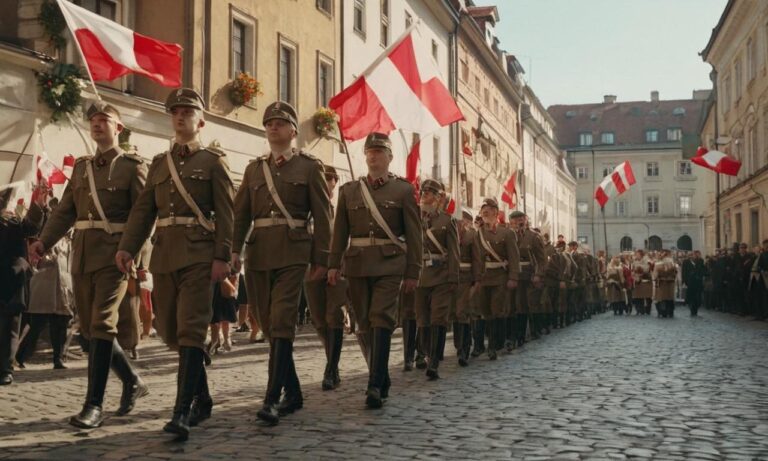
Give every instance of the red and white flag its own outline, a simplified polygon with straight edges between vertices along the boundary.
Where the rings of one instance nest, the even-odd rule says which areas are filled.
[[[504,202],[508,204],[511,209],[515,208],[515,196],[517,195],[516,188],[517,171],[514,171],[511,175],[506,183],[502,192],[501,199]]]
[[[420,145],[421,141],[419,138],[412,146],[406,160],[406,179],[414,186],[415,198],[418,204],[419,199],[420,183],[419,167],[420,159]]]
[[[109,81],[130,73],[143,75],[164,86],[177,87],[181,85],[181,45],[165,42],[139,34],[108,19],[66,0],[58,0],[58,4],[67,23],[78,43],[89,68],[92,78],[99,81]]]
[[[609,199],[619,196],[636,183],[635,178],[630,163],[626,161],[620,164],[614,169],[612,173],[605,177],[602,181],[600,185],[596,190],[594,196],[602,208]]]
[[[354,141],[365,137],[373,131],[388,134],[396,128],[425,135],[435,132],[441,127],[465,119],[439,74],[439,69],[432,56],[415,40],[413,29],[409,29],[400,39],[391,46],[359,77],[349,86],[331,99],[328,106],[339,115],[339,126],[345,139]]]
[[[724,174],[732,176],[737,176],[741,167],[742,163],[738,160],[720,151],[712,151],[700,146],[697,150],[696,156],[691,159],[692,162],[698,165],[709,169],[721,174]]]

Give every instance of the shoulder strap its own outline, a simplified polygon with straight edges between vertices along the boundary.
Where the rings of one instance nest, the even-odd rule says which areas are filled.
[[[481,229],[478,231],[481,243],[485,250],[498,262],[503,263],[506,265],[507,261],[503,260],[493,248],[489,244],[485,238]]]
[[[214,232],[215,228],[214,224],[206,218],[193,198],[188,192],[184,186],[180,178],[172,158],[172,154],[170,151],[166,156],[167,162],[173,181],[182,197],[186,203],[192,210],[196,216],[200,225],[210,232]]]
[[[95,184],[94,173],[91,158],[86,161],[86,169],[88,178],[88,182],[91,196],[98,214],[101,221],[103,221],[107,232],[110,234],[113,234],[111,225],[107,219],[100,201]]]
[[[430,228],[426,229],[426,234],[429,239],[436,247],[438,251],[443,257],[446,256],[447,252],[437,239],[436,237]]]
[[[376,222],[384,231],[392,242],[403,250],[406,251],[406,245],[397,238],[381,214],[371,194],[366,181],[364,177],[359,180],[360,188],[364,203],[366,207]]]
[[[293,229],[296,227],[290,214],[285,206],[276,190],[271,170],[268,164],[268,160],[263,160],[262,165],[263,173],[267,184],[269,193],[277,206],[287,221],[289,228]]]

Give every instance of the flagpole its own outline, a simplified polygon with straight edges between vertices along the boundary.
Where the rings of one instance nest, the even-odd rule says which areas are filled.
[[[341,128],[339,124],[338,120],[336,120],[337,127],[339,134],[340,143],[343,150],[348,160],[348,164],[350,173],[352,180],[355,180],[355,177],[351,160],[351,156],[344,136]]]
[[[604,234],[605,250],[606,260],[608,257],[608,249],[607,228],[607,224],[605,216],[604,206],[601,206],[601,212],[603,219]]]
[[[89,67],[88,62],[85,57],[81,47],[77,39],[74,34],[72,26],[71,19],[67,10],[62,4],[62,2],[67,0],[57,0],[57,3],[67,25],[79,54],[85,66],[86,71],[88,75],[91,87],[97,99],[97,100],[101,101],[102,99],[97,89]]]

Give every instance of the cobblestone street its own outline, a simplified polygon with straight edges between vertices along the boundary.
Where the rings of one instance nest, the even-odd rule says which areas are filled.
[[[270,459],[393,459],[406,458],[485,459],[768,459],[768,361],[766,355],[768,324],[707,311],[699,318],[688,318],[686,309],[678,309],[678,317],[669,321],[651,317],[616,317],[608,313],[556,332],[490,363],[484,356],[461,370],[456,364],[450,339],[440,381],[428,383],[421,372],[402,373],[400,332],[393,343],[391,370],[393,385],[389,401],[382,410],[366,410],[363,406],[366,377],[358,346],[348,337],[342,357],[342,388],[327,393],[320,390],[324,359],[311,327],[304,327],[297,343],[297,364],[305,396],[305,409],[284,418],[276,428],[263,427],[254,420],[266,385],[266,345],[244,345],[244,334],[234,335],[240,342],[230,353],[215,356],[209,373],[215,405],[212,418],[193,430],[188,443],[173,442],[161,429],[169,417],[175,394],[176,357],[155,340],[144,343],[138,364],[151,389],[151,395],[141,400],[130,417],[109,417],[102,428],[86,434],[66,424],[67,417],[79,411],[85,388],[85,360],[69,361],[70,369],[55,373],[38,353],[37,362],[16,373],[16,384],[0,389],[0,459]],[[120,390],[117,379],[111,375],[106,406],[110,412],[117,408]]]

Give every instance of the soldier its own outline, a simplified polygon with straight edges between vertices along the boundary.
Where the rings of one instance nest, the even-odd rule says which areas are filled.
[[[406,292],[413,292],[417,285],[422,263],[422,236],[418,209],[415,199],[413,186],[406,180],[389,173],[389,166],[393,158],[389,136],[379,133],[371,133],[365,141],[365,156],[369,174],[358,181],[350,181],[341,187],[334,227],[328,278],[329,285],[338,284],[343,257],[345,272],[350,284],[350,298],[362,334],[370,337],[369,377],[365,404],[370,408],[380,408],[388,395],[390,384],[388,369],[391,335],[396,325],[397,297],[402,283]]]
[[[470,301],[475,308],[471,326],[472,330],[472,345],[471,357],[478,357],[487,351],[485,349],[486,324],[481,311],[477,305],[474,294],[479,289],[480,283],[479,279]],[[479,232],[485,223],[481,215],[476,215],[472,227],[475,232],[478,244],[480,243],[479,238]],[[480,245],[480,250],[482,254],[482,262],[483,273],[485,270],[485,260],[486,256],[483,252],[485,250]]]
[[[470,350],[472,343],[472,334],[471,323],[473,319],[478,317],[474,308],[473,295],[477,289],[485,268],[484,263],[485,257],[476,230],[473,226],[472,214],[464,209],[458,231],[459,243],[459,285],[456,294],[456,322],[454,326],[454,335],[458,337],[456,341],[457,347],[458,362],[460,366],[467,366],[469,362]]]
[[[307,278],[304,283],[304,290],[312,320],[325,350],[327,362],[322,383],[322,390],[336,389],[340,384],[340,376],[338,368],[343,341],[344,318],[342,306],[347,304],[347,296],[348,284],[346,279],[341,279],[337,285],[332,287],[327,284],[327,279],[325,277],[314,280]],[[333,166],[324,165],[324,175],[329,194],[329,200],[331,200],[339,177]],[[333,207],[331,204],[329,218],[333,217]]]
[[[440,206],[440,198],[445,192],[443,184],[437,180],[427,179],[421,185],[420,209],[423,232],[424,265],[416,292],[415,304],[417,317],[417,326],[421,329],[430,329],[429,362],[426,374],[430,380],[439,379],[438,369],[444,350],[452,299],[458,286],[459,276],[459,261],[458,232],[455,222]]]
[[[95,102],[87,111],[91,135],[97,146],[96,155],[78,158],[61,200],[50,216],[38,240],[31,247],[32,252],[41,255],[53,246],[74,226],[75,232],[72,243],[71,258],[71,270],[75,299],[82,335],[89,340],[88,387],[85,403],[81,412],[70,418],[69,423],[77,427],[89,429],[99,427],[104,419],[102,407],[110,366],[123,382],[121,402],[117,415],[126,415],[133,409],[136,400],[148,393],[148,388],[136,373],[116,339],[119,309],[127,288],[127,279],[114,265],[114,259],[120,237],[132,206],[137,203],[147,177],[147,168],[142,158],[136,154],[126,153],[118,146],[118,135],[124,127],[117,109],[103,102]]]
[[[574,275],[569,295],[569,323],[576,321],[582,321],[583,311],[585,299],[585,295],[586,279],[588,275],[587,268],[587,262],[584,254],[579,251],[579,243],[575,241],[571,241],[568,245],[569,249],[568,255],[572,260],[575,266]]]
[[[698,310],[702,303],[702,294],[704,286],[704,278],[706,275],[706,270],[700,251],[696,250],[691,258],[685,260],[682,265],[682,280],[686,287],[686,302],[689,307],[691,316],[694,317],[698,315]],[[760,298],[758,295],[756,298]]]
[[[662,250],[660,260],[654,265],[653,278],[656,282],[655,299],[657,303],[657,313],[659,317],[674,317],[675,285],[677,273],[677,269],[669,250]]]
[[[291,413],[303,407],[303,398],[293,356],[293,347],[301,287],[309,265],[308,281],[325,280],[331,234],[329,193],[322,162],[304,151],[293,148],[292,143],[297,134],[297,119],[295,109],[288,103],[277,101],[268,106],[262,116],[271,152],[249,163],[235,201],[235,230],[232,260],[239,271],[241,247],[246,243],[246,280],[249,298],[255,299],[259,323],[270,343],[269,380],[262,409],[257,412],[257,417],[269,425],[277,424],[280,417]],[[307,225],[311,216],[313,223],[313,233],[309,232]],[[246,234],[251,225],[254,229],[246,242]],[[281,391],[285,387],[285,398],[280,402]]]
[[[520,276],[517,291],[517,317],[516,321],[517,331],[517,347],[522,346],[525,341],[528,318],[528,312],[532,313],[531,322],[532,337],[539,338],[545,319],[540,310],[541,292],[543,285],[543,278],[546,262],[544,252],[544,245],[540,236],[528,227],[528,217],[522,211],[515,211],[510,214],[511,225],[517,236],[517,242],[520,255]]]
[[[636,310],[636,315],[649,315],[651,308],[651,300],[653,296],[653,286],[651,273],[653,269],[651,261],[642,249],[635,250],[634,260],[632,266],[633,276],[635,283],[634,289],[632,291],[632,300]]]
[[[557,327],[557,306],[550,296],[550,290],[546,289],[546,282],[545,285],[542,296],[542,302],[545,318],[545,325],[546,333],[549,334],[551,330]],[[557,250],[551,241],[548,233],[544,233],[542,236],[544,243],[544,251],[545,259],[548,263],[553,256],[557,254]]]
[[[213,402],[209,393],[205,363],[204,343],[212,313],[213,283],[218,283],[229,275],[233,225],[233,186],[224,152],[213,147],[204,148],[198,138],[205,123],[203,98],[190,88],[180,88],[169,93],[165,106],[170,115],[175,138],[171,149],[154,157],[148,174],[147,185],[132,210],[115,259],[118,268],[126,274],[130,269],[134,258],[140,251],[155,225],[154,243],[149,268],[153,275],[153,295],[159,333],[167,345],[179,353],[176,399],[171,420],[162,429],[176,435],[180,441],[188,438],[190,428],[211,416]]]
[[[547,295],[552,311],[550,314],[552,327],[556,328],[564,326],[564,322],[560,324],[560,314],[565,312],[560,307],[566,305],[565,300],[567,284],[570,278],[570,265],[567,257],[563,253],[565,249],[565,242],[558,242],[557,247],[553,247],[555,250],[548,258],[544,271],[544,284]]]
[[[513,231],[499,224],[498,217],[498,202],[492,198],[486,198],[481,208],[481,214],[484,224],[478,232],[478,238],[485,254],[485,270],[476,293],[476,304],[481,311],[485,319],[489,337],[487,349],[489,360],[497,360],[497,351],[503,344],[505,326],[503,322],[508,315],[509,303],[509,291],[517,288],[520,275],[520,258],[517,243]]]

